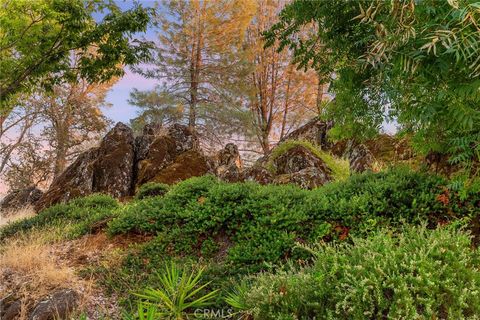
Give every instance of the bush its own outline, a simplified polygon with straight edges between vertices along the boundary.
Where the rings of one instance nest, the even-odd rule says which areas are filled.
[[[135,198],[138,200],[145,199],[143,198],[149,197],[162,196],[166,194],[170,188],[170,186],[166,184],[153,182],[149,182],[140,186]]]
[[[445,195],[445,180],[439,177],[397,168],[386,172],[355,175],[346,181],[333,183],[314,190],[303,190],[293,186],[260,185],[253,183],[223,183],[210,176],[189,179],[175,186],[162,198],[149,198],[133,202],[122,209],[118,217],[109,224],[108,231],[111,235],[131,232],[154,235],[154,240],[144,245],[143,255],[151,254],[208,257],[219,257],[230,266],[231,272],[254,272],[271,268],[285,259],[301,259],[305,256],[292,250],[296,241],[310,243],[320,240],[344,240],[350,235],[366,235],[384,226],[400,226],[404,223],[428,221],[431,227],[476,212],[475,195],[467,201],[460,201],[455,194]]]
[[[245,313],[253,315],[255,319],[396,319],[475,319],[480,313],[480,250],[472,250],[470,238],[467,234],[450,228],[441,228],[434,230],[429,230],[424,227],[409,227],[395,237],[388,232],[378,233],[368,239],[353,238],[353,245],[348,244],[320,246],[312,250],[316,259],[313,266],[294,272],[285,272],[274,275],[264,274],[250,280],[251,284],[229,297],[228,301]]]
[[[67,237],[77,237],[91,231],[92,227],[98,222],[113,216],[115,211],[119,206],[118,201],[109,196],[101,194],[96,194],[85,197],[75,199],[65,204],[57,204],[42,211],[36,216],[26,219],[17,221],[0,229],[0,240],[9,237],[19,232],[25,232],[35,228],[41,228],[49,226],[60,226],[65,227],[68,231]]]

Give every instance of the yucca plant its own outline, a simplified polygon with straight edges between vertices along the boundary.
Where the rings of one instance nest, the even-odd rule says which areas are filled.
[[[224,299],[227,304],[234,308],[236,311],[235,315],[237,315],[239,319],[253,319],[250,308],[245,300],[245,296],[246,296],[250,288],[247,282],[243,281],[234,287],[232,292],[227,293]]]
[[[191,312],[196,309],[208,306],[216,295],[218,290],[211,291],[205,294],[201,293],[210,283],[201,284],[200,282],[204,269],[202,268],[197,271],[193,270],[189,272],[185,270],[179,270],[175,263],[171,262],[165,269],[162,274],[157,274],[160,285],[159,289],[151,288],[147,288],[141,293],[134,294],[143,300],[146,305],[154,305],[158,307],[157,315],[159,319],[171,319],[180,320],[187,319],[194,314]]]
[[[127,313],[124,314],[123,317],[124,320],[156,320],[160,319],[160,317],[155,306],[151,305],[146,306],[143,302],[139,302],[137,306],[137,313],[134,315]]]

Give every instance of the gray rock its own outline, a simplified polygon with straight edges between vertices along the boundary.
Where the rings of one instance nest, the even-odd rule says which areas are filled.
[[[228,143],[225,148],[219,151],[216,157],[216,164],[215,173],[217,177],[224,181],[231,182],[237,182],[242,180],[242,161],[238,149],[236,145],[232,143]]]
[[[114,197],[119,198],[125,197],[131,195],[132,191],[134,159],[134,139],[132,129],[123,123],[117,123],[117,125],[104,137],[98,150],[98,157],[94,164],[93,175],[93,184],[92,188],[93,192],[99,192],[109,194]]]
[[[30,315],[28,320],[46,320],[63,319],[67,319],[69,314],[71,314],[77,305],[79,296],[76,292],[70,289],[63,289],[53,293],[53,294],[47,297],[43,300],[37,303]]]
[[[16,318],[20,316],[21,308],[22,305],[20,300],[19,299],[15,299],[13,295],[8,295],[7,297],[0,299],[0,319],[5,320],[11,320]]]
[[[321,186],[327,183],[332,180],[330,173],[326,171],[319,168],[313,167],[309,167],[293,173],[283,174],[279,175],[274,178],[273,183],[280,184],[295,184],[300,187],[306,189],[313,189],[317,187]]]
[[[318,146],[323,150],[329,150],[333,144],[328,141],[327,133],[333,126],[333,121],[323,121],[317,118],[314,118],[304,125],[282,138],[281,142],[288,140],[303,140],[308,141]]]
[[[350,171],[359,173],[363,172],[367,170],[371,170],[374,163],[374,158],[372,154],[367,147],[363,144],[358,144],[351,140],[347,142],[345,151],[343,157],[349,160],[350,164]]]
[[[34,186],[25,189],[13,191],[6,195],[0,203],[0,210],[5,211],[14,210],[29,206],[35,205],[35,203],[43,196],[43,192]]]
[[[199,143],[197,137],[194,136],[192,132],[187,126],[179,124],[174,124],[168,128],[168,133],[167,135],[175,141],[176,149],[178,153],[189,150],[193,149],[198,148]]]
[[[35,205],[35,209],[37,212],[57,203],[65,202],[74,198],[91,194],[93,185],[93,174],[94,164],[98,156],[98,148],[94,148],[80,154],[74,162],[59,176],[54,180],[47,191],[43,195]]]
[[[255,165],[252,167],[248,168],[242,173],[243,181],[253,181],[263,185],[265,185],[273,182],[273,175],[265,168],[259,165]]]
[[[307,168],[314,167],[320,169],[330,175],[331,171],[326,165],[325,162],[312,152],[308,149],[300,145],[298,145],[291,148],[273,160],[274,169],[276,174],[288,174],[297,172]]]

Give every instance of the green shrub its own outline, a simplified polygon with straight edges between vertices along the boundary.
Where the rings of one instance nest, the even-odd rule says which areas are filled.
[[[135,197],[138,201],[147,197],[162,196],[166,194],[170,188],[170,186],[166,184],[154,182],[151,182],[141,185]]]
[[[367,239],[353,238],[353,244],[329,245],[321,245],[311,250],[315,257],[315,265],[293,272],[285,272],[277,274],[264,274],[250,280],[251,284],[246,288],[230,295],[227,301],[241,312],[253,315],[255,319],[385,319],[475,319],[480,313],[480,250],[472,250],[470,236],[453,228],[441,228],[434,230],[429,230],[424,227],[409,227],[394,237],[388,232],[378,233]]]
[[[319,158],[323,160],[326,164],[332,171],[332,174],[335,181],[339,181],[346,180],[350,175],[350,169],[349,162],[346,160],[334,157],[329,152],[323,151],[316,147],[310,142],[301,140],[288,140],[278,145],[278,146],[273,149],[270,155],[269,160],[267,164],[267,169],[273,173],[275,173],[275,169],[273,164],[276,159],[283,154],[292,148],[297,146],[301,146],[307,149]]]
[[[109,225],[108,232],[112,235],[132,232],[154,235],[155,239],[145,245],[142,254],[146,255],[155,252],[166,255],[214,257],[217,248],[223,252],[222,257],[231,267],[232,272],[252,272],[269,269],[285,259],[304,259],[302,255],[292,250],[296,241],[310,243],[321,239],[326,240],[344,239],[349,235],[367,235],[371,232],[386,226],[398,227],[404,223],[429,222],[431,227],[476,212],[475,196],[470,197],[468,201],[460,201],[455,194],[449,195],[448,203],[439,201],[438,196],[445,192],[446,181],[442,178],[401,168],[397,168],[381,173],[366,173],[353,176],[346,181],[333,183],[314,190],[303,190],[293,186],[260,185],[253,183],[224,183],[210,176],[189,179],[174,186],[164,197],[139,200],[125,206]]]
[[[95,224],[103,220],[113,217],[115,211],[119,206],[118,201],[107,195],[99,194],[95,194],[89,196],[75,199],[65,204],[58,204],[50,207],[42,211],[36,216],[22,220],[17,221],[6,226],[0,229],[0,240],[9,237],[19,232],[25,232],[35,228],[41,228],[54,225],[58,225],[64,227],[68,232],[67,237],[76,237],[88,233]]]

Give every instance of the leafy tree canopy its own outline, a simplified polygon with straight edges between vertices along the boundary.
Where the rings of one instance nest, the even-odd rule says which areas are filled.
[[[84,78],[91,82],[102,82],[123,74],[123,65],[135,64],[146,60],[149,55],[149,44],[133,39],[134,32],[145,31],[150,19],[150,11],[138,5],[127,11],[122,12],[113,2],[101,0],[35,0],[0,0],[0,75],[1,111],[8,112],[14,104],[17,95],[41,84],[47,87],[59,82],[74,81],[79,73]],[[101,14],[106,13],[100,22],[95,21],[94,14]],[[72,66],[72,60],[78,60],[78,69]]]
[[[385,118],[396,119],[404,131],[413,133],[416,144],[423,152],[436,151],[456,154],[452,161],[464,161],[480,154],[480,2],[469,0],[452,0],[439,2],[435,0],[417,1],[384,0],[350,1],[335,0],[327,1],[313,1],[297,0],[285,7],[280,16],[280,21],[265,33],[268,46],[279,41],[281,49],[286,48],[293,50],[295,61],[301,67],[312,67],[330,77],[332,82],[331,89],[337,98],[325,109],[326,116],[333,117],[337,123],[331,134],[337,137],[350,137],[367,136],[376,132]],[[305,37],[302,30],[311,23],[318,28],[316,33]]]

